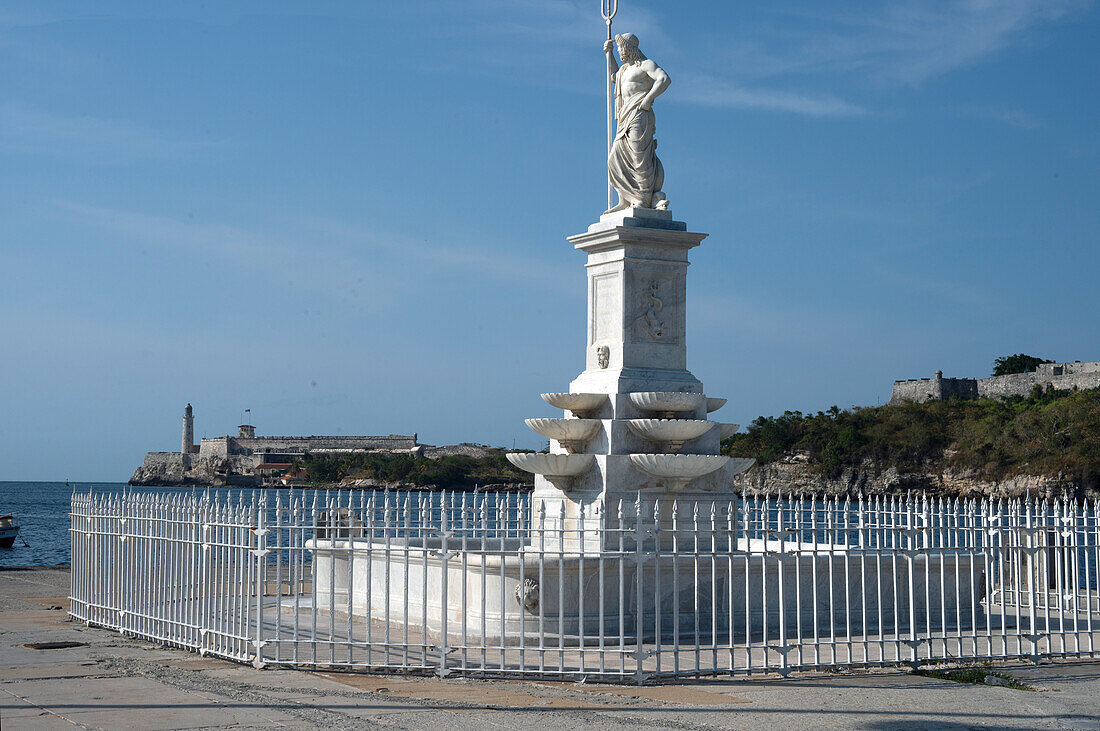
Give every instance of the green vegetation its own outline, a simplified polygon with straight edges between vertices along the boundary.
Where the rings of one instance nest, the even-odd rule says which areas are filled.
[[[808,455],[810,468],[833,479],[849,467],[869,467],[878,472],[894,467],[901,472],[951,469],[955,471],[973,470],[981,479],[998,480],[1020,474],[1060,475],[1088,489],[1100,486],[1100,390],[1041,392],[1037,387],[1029,397],[1015,397],[1002,401],[989,399],[933,401],[848,410],[832,409],[812,415],[789,410],[779,417],[760,417],[743,433],[736,434],[723,443],[723,454],[755,458],[764,465],[787,454],[799,451]]]
[[[403,454],[363,454],[307,455],[301,463],[310,481],[317,483],[334,483],[344,479],[367,479],[382,483],[403,483],[423,487],[433,486],[458,489],[489,484],[533,484],[533,476],[516,468],[505,458],[503,450],[498,450],[489,456],[478,458],[462,455],[446,456],[434,459]]]
[[[912,671],[917,675],[947,680],[959,683],[995,685],[1026,691],[1035,691],[1035,688],[1012,678],[1009,674],[992,670],[986,666],[979,665],[948,669],[919,669]]]
[[[994,362],[994,368],[992,372],[992,376],[999,376],[1013,374],[1034,372],[1040,364],[1051,363],[1054,361],[1047,360],[1034,356],[1023,354],[1016,354],[997,358]]]

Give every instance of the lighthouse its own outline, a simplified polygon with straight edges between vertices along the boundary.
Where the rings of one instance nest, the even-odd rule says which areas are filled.
[[[188,403],[185,408],[183,418],[181,453],[182,455],[185,469],[189,468],[189,457],[194,451],[194,420],[192,406]]]

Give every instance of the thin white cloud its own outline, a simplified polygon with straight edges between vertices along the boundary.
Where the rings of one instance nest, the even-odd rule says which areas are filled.
[[[297,224],[285,225],[277,232],[231,225],[200,223],[67,201],[55,201],[55,205],[89,224],[113,232],[128,241],[148,247],[168,247],[200,257],[210,257],[240,270],[243,277],[262,276],[272,281],[336,297],[370,288],[372,307],[382,307],[401,298],[420,268],[439,270],[467,269],[515,282],[522,281],[552,289],[568,286],[574,280],[567,272],[536,265],[518,256],[452,242],[442,245],[413,240],[405,236],[383,234],[337,219],[298,219]]]
[[[979,120],[989,120],[1025,131],[1029,131],[1041,128],[1045,124],[1044,120],[1028,111],[1017,107],[970,104],[960,105],[956,113],[962,117]]]
[[[995,109],[989,110],[989,114],[992,118],[1014,127],[1025,130],[1032,130],[1041,127],[1043,124],[1042,120],[1022,109]]]
[[[987,60],[1012,46],[1030,41],[1036,27],[1063,20],[1090,8],[1094,0],[938,0],[910,2],[882,2],[873,7],[861,6],[860,13],[776,11],[782,23],[744,28],[731,39],[724,39],[726,65],[740,75],[751,78],[770,78],[800,75],[849,74],[864,76],[883,82],[917,85],[944,74]]]
[[[100,162],[129,162],[136,158],[178,159],[218,147],[220,143],[205,141],[176,139],[121,119],[112,119],[87,115],[65,115],[53,113],[22,102],[10,100],[0,103],[0,153],[15,155],[47,155],[69,158],[90,159]]]
[[[490,245],[470,246],[454,241],[438,244],[405,236],[382,235],[369,231],[358,225],[331,218],[310,218],[307,223],[309,227],[341,241],[361,245],[367,241],[374,251],[384,251],[394,256],[439,268],[449,268],[454,265],[496,275],[503,278],[513,278],[528,281],[552,289],[558,289],[573,281],[574,270],[533,262],[529,259],[502,252]],[[475,237],[479,232],[469,232]]]
[[[330,295],[337,295],[365,282],[370,282],[375,302],[380,304],[386,300],[385,295],[395,296],[396,273],[390,272],[383,276],[363,258],[352,256],[333,247],[326,247],[307,237],[256,231],[237,226],[199,223],[66,201],[55,201],[57,207],[79,218],[85,223],[113,233],[126,242],[150,248],[166,247],[202,258],[212,259],[239,270],[243,277],[263,276],[266,280]]]
[[[786,112],[815,117],[846,117],[857,116],[867,113],[865,108],[828,94],[809,95],[773,89],[762,89],[739,87],[725,80],[702,76],[698,77],[687,76],[678,95],[681,100],[705,106],[754,110]]]
[[[927,6],[917,4],[891,5],[884,10],[881,22],[866,28],[872,36],[881,39],[877,53],[889,61],[883,71],[906,83],[917,84],[941,75],[985,60],[1018,43],[1026,42],[1032,29],[1043,24],[1060,20],[1091,5],[1091,0],[956,0]]]
[[[1067,19],[1091,7],[1093,0],[942,0],[900,2],[894,1],[860,5],[860,12],[800,11],[792,7],[774,9],[774,21],[737,28],[731,33],[723,29],[721,38],[703,36],[699,43],[711,74],[687,79],[687,89],[680,87],[678,96],[691,102],[710,106],[791,113],[814,117],[850,117],[868,113],[868,105],[848,98],[884,86],[917,86],[948,73],[992,59],[1011,47],[1032,42],[1039,27]],[[986,110],[985,115],[1025,130],[1039,125],[1039,121],[1022,110]],[[822,91],[807,93],[790,90],[809,84]]]
[[[785,113],[822,118],[853,117],[868,114],[874,104],[857,100],[883,86],[916,86],[951,72],[989,60],[1012,47],[1031,42],[1040,27],[1065,20],[1092,6],[1094,0],[880,0],[845,6],[846,10],[805,11],[805,3],[774,7],[769,22],[699,30],[694,38],[680,38],[677,47],[686,48],[694,63],[673,72],[675,88],[669,98],[703,106]],[[480,41],[462,51],[477,67],[508,75],[520,75],[551,57],[570,64],[578,48],[598,44],[599,23],[593,6],[571,0],[493,0],[474,9],[443,3],[447,11],[464,20],[452,30],[469,40],[472,34]],[[668,47],[661,18],[674,10],[648,11],[632,10],[617,20],[616,30],[629,29],[643,37],[643,47]],[[583,78],[574,70],[532,77],[535,83],[557,88],[572,88]],[[1005,111],[1000,120],[1025,129],[1034,123],[1022,113]],[[600,89],[584,87],[583,91],[596,94]],[[695,75],[691,68],[706,69]]]

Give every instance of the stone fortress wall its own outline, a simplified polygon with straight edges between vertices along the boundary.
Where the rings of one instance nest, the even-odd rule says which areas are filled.
[[[898,404],[906,401],[923,402],[931,400],[944,400],[953,396],[966,399],[979,398],[1007,398],[1011,396],[1028,396],[1036,385],[1044,389],[1070,390],[1075,389],[1090,389],[1100,387],[1100,362],[1073,362],[1069,363],[1048,363],[1039,365],[1037,371],[978,379],[964,378],[944,378],[941,371],[937,371],[935,377],[931,378],[895,381],[889,404]]]
[[[418,435],[350,436],[256,436],[254,426],[250,424],[240,425],[237,435],[201,439],[199,444],[193,444],[194,420],[192,406],[188,404],[184,412],[181,450],[174,452],[148,452],[130,480],[131,484],[216,484],[233,476],[241,484],[260,480],[256,470],[263,465],[285,465],[306,454],[359,453],[376,451],[421,453],[424,447],[418,444]]]
[[[333,453],[381,450],[393,451],[414,449],[418,446],[416,435],[387,435],[383,436],[229,436],[202,439],[196,451],[199,458],[213,457],[250,456],[261,458],[266,454],[297,455],[308,453]]]

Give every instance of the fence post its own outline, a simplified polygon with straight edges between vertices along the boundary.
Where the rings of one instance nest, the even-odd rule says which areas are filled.
[[[441,583],[441,600],[440,604],[441,620],[441,634],[439,650],[439,668],[436,673],[441,678],[448,676],[451,672],[447,665],[447,657],[449,652],[448,641],[449,559],[455,554],[449,550],[449,539],[452,534],[446,502],[446,493],[442,494],[440,503],[441,521],[438,533],[441,539],[440,548],[434,553],[440,559]],[[425,590],[423,601],[426,607],[428,594]],[[503,550],[501,556],[502,566],[505,559]],[[501,611],[503,617],[504,607],[502,602]],[[465,607],[461,610],[465,613]]]
[[[118,632],[125,637],[127,632],[137,628],[132,616],[132,610],[142,595],[140,580],[136,578],[145,570],[140,564],[140,557],[137,551],[137,542],[128,543],[127,520],[130,513],[141,514],[140,498],[135,499],[132,493],[103,502],[115,509],[110,512],[117,516],[120,558],[122,558],[125,575],[133,581],[130,590],[122,593],[123,601],[119,602],[121,609],[117,612],[118,620]],[[135,511],[129,510],[136,501],[139,508]]]
[[[917,635],[915,583],[915,556],[917,552],[917,537],[919,532],[915,526],[914,503],[911,493],[906,498],[906,527],[905,532],[908,538],[906,551],[908,570],[908,592],[911,658],[910,665],[914,668],[919,667],[918,650],[919,643]]]
[[[792,648],[787,645],[787,633],[785,579],[786,524],[784,498],[781,490],[776,503],[777,522],[774,537],[778,540],[775,553],[777,560],[777,585],[779,649],[780,666],[778,671],[781,676],[786,677],[791,673],[788,664],[788,653]],[[768,638],[763,638],[766,646]],[[795,558],[797,564],[798,557],[796,553]],[[847,555],[847,546],[844,547]]]
[[[644,530],[642,520],[642,505],[640,492],[635,501],[635,525],[634,529],[636,581],[635,592],[635,635],[636,647],[634,655],[635,665],[635,680],[638,685],[643,685],[646,678],[644,671],[644,660],[647,654],[643,646],[644,634],[643,577],[643,563],[644,557],[643,544]]]
[[[1035,664],[1039,663],[1039,643],[1040,636],[1037,630],[1036,606],[1040,590],[1038,573],[1035,560],[1035,555],[1039,550],[1036,538],[1039,529],[1033,524],[1032,505],[1032,500],[1028,499],[1025,520],[1025,535],[1027,539],[1027,547],[1026,551],[1027,561],[1028,580],[1029,634],[1026,638],[1030,641],[1032,650],[1031,657]]]
[[[259,504],[253,502],[252,507],[255,524],[256,547],[253,552],[256,558],[256,627],[254,643],[255,649],[253,664],[257,669],[262,669],[265,664],[263,660],[263,648],[266,643],[263,639],[264,625],[263,610],[266,579],[266,563],[265,556],[270,552],[266,547],[266,535],[269,530],[265,527],[266,509],[266,494],[262,494]]]
[[[199,652],[200,656],[205,656],[207,649],[207,637],[212,627],[212,611],[210,593],[212,579],[209,553],[210,545],[210,503],[208,493],[199,501],[197,519],[199,533],[198,537],[200,569],[199,574],[201,585],[199,610],[198,614]]]

